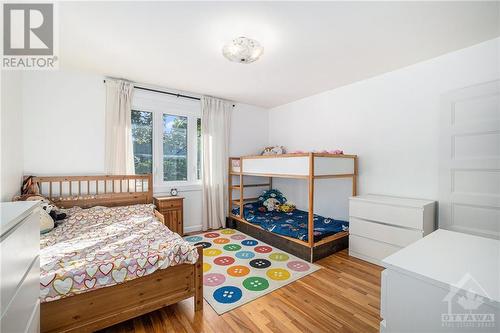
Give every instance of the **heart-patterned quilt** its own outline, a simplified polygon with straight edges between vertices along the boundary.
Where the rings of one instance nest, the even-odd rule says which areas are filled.
[[[117,284],[150,274],[157,270],[184,263],[195,263],[199,256],[195,247],[182,239],[179,235],[171,231],[155,217],[153,205],[134,205],[109,208],[105,207],[95,207],[88,209],[72,209],[68,218],[59,226],[47,234],[41,235],[40,274],[41,302],[46,302]]]

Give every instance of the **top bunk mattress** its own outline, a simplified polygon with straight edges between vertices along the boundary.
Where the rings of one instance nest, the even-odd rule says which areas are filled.
[[[244,219],[251,223],[259,226],[268,231],[294,238],[307,242],[308,240],[308,213],[304,211],[296,209],[294,211],[287,213],[273,211],[269,212],[262,212],[258,209],[263,205],[259,202],[252,202],[244,205]],[[318,241],[326,237],[343,231],[347,231],[349,227],[349,222],[340,220],[335,220],[331,218],[326,218],[322,216],[314,214],[314,241]],[[236,208],[232,211],[234,215],[239,215],[239,208]]]
[[[171,231],[154,216],[154,206],[149,204],[114,207],[95,207],[88,209],[75,208],[71,209],[69,216],[62,224],[47,234],[41,235],[40,246],[40,274],[41,302],[51,301],[132,280],[168,267],[184,263],[194,264],[199,257],[195,247],[182,239],[179,235]]]
[[[251,175],[255,175],[298,178],[309,178],[311,171],[314,176],[332,176],[351,175],[355,174],[355,156],[351,155],[329,155],[313,154],[312,157],[307,154],[284,154],[282,155],[243,157],[241,161],[232,157],[231,161],[231,172]],[[314,166],[312,171],[311,168],[310,158],[314,159]]]

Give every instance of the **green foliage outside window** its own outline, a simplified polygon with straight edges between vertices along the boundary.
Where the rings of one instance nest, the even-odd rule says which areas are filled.
[[[132,111],[131,121],[132,125],[133,150],[134,156],[135,174],[148,174],[152,173],[152,164],[153,116],[151,112],[136,111]]]
[[[179,116],[163,114],[163,178],[166,181],[188,181],[188,118],[183,116]],[[151,112],[133,110],[131,117],[133,147],[135,171],[136,174],[148,174],[153,172],[153,113]],[[201,179],[201,118],[196,119],[196,144],[197,148],[196,179]]]
[[[163,151],[164,181],[187,181],[187,142],[188,128],[187,130],[188,121],[187,117],[164,114],[163,117],[163,129],[164,133],[163,138]]]

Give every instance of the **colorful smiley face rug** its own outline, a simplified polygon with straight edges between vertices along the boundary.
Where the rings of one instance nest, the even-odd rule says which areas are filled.
[[[183,238],[193,244],[203,245],[204,259],[203,270],[204,296],[206,300],[218,314],[222,314],[237,307],[269,293],[319,269],[320,267],[307,262],[292,255],[233,229],[225,229]]]

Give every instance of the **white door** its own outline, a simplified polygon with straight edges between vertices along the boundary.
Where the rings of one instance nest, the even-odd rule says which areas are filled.
[[[473,86],[455,91],[443,96],[442,102],[440,147],[439,224],[442,228],[500,239],[500,80],[487,83]]]

